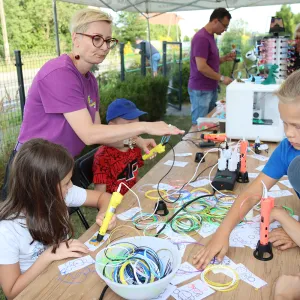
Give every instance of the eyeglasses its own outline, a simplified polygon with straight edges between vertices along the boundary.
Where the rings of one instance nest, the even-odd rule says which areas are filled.
[[[77,34],[89,37],[93,40],[92,41],[93,45],[98,48],[101,48],[105,41],[108,49],[112,49],[118,44],[118,40],[114,38],[111,38],[105,39],[100,35],[92,35],[81,33],[75,33]]]
[[[218,19],[218,20],[223,26],[225,30],[228,29],[229,25],[230,24],[227,25],[223,24],[221,20]]]

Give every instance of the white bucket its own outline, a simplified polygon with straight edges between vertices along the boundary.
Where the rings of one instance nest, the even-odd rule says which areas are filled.
[[[104,265],[96,262],[102,261],[104,257],[104,253],[105,249],[103,249],[97,254],[96,259],[95,267],[98,274],[115,293],[124,298],[130,300],[145,300],[157,297],[165,290],[175,275],[181,264],[181,256],[177,246],[168,240],[153,237],[143,236],[137,236],[118,240],[110,245],[111,246],[118,243],[131,243],[137,246],[143,246],[148,247],[156,251],[163,249],[168,249],[172,253],[171,258],[173,257],[172,272],[165,277],[159,280],[152,283],[147,284],[135,285],[126,285],[114,282],[109,279],[103,275],[103,271]]]

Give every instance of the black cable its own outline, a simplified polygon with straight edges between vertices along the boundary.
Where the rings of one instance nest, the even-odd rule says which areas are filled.
[[[199,144],[194,142],[194,140],[188,139],[183,139],[185,140],[181,140],[184,141],[191,142],[192,143],[199,148],[200,148]],[[196,140],[197,140],[197,139],[196,138]],[[200,139],[199,138],[199,140],[200,140]]]
[[[100,296],[99,300],[103,300],[104,298],[104,296],[106,292],[109,287],[107,284],[102,291],[101,295]]]
[[[207,169],[211,168],[216,164],[212,164],[214,165],[211,165],[202,170],[196,177],[195,179],[190,182],[195,182],[201,174],[203,174]]]
[[[176,199],[173,201],[169,201],[163,198],[163,197],[160,192],[159,187],[159,185],[164,178],[169,174],[173,167],[175,162],[175,151],[173,147],[170,143],[169,144],[168,142],[163,145],[169,145],[171,148],[173,152],[173,162],[170,169],[168,171],[159,181],[157,185],[157,192],[161,200],[167,203],[171,204],[175,203],[180,199],[181,195],[180,191],[188,184],[188,182],[184,183],[180,189],[178,190],[176,194],[179,194],[177,199]],[[209,168],[213,167],[215,165],[211,165],[213,166],[210,166],[201,171],[193,181],[190,182],[194,182],[203,172]],[[220,148],[220,144],[222,143],[219,143],[218,149]]]
[[[159,230],[155,236],[155,237],[159,237],[157,236],[164,230],[168,223],[169,223],[173,220],[175,216],[179,214],[179,212],[180,212],[189,205],[196,201],[197,200],[202,198],[214,196],[214,194],[210,194],[206,195],[203,195],[191,200],[183,205],[172,217],[168,219],[161,229]]]
[[[165,201],[167,203],[174,203],[179,200],[179,199],[181,195],[180,193],[178,197],[175,201],[168,201],[162,197],[161,192],[160,194],[159,186],[162,180],[169,174],[173,167],[175,162],[175,152],[173,146],[169,143],[168,142],[163,145],[169,145],[171,148],[173,152],[173,162],[170,168],[166,174],[160,179],[157,185],[157,191],[159,196],[161,200]],[[179,193],[184,186],[178,191]]]
[[[182,141],[184,136],[188,135],[186,134],[197,133],[207,131],[209,131],[211,129],[216,128],[220,126],[220,124],[216,124],[218,125],[213,126],[203,129],[195,131],[187,132],[183,135],[182,134],[181,141]]]

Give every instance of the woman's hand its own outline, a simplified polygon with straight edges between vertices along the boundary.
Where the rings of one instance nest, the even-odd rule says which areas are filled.
[[[96,223],[100,226],[101,226],[105,217],[106,212],[98,212],[97,216],[96,217]],[[110,221],[108,228],[108,230],[110,230],[116,227],[116,217],[114,214],[112,218]]]
[[[181,130],[177,128],[177,127],[170,124],[169,125],[162,121],[158,121],[160,122],[144,122],[145,128],[145,133],[147,133],[151,135],[165,136],[166,135],[174,135],[183,134],[186,132],[183,130]]]
[[[201,248],[199,252],[194,256],[193,261],[193,263],[197,269],[202,270],[208,265],[215,256],[218,261],[222,261],[229,248],[229,237],[221,233],[219,235],[217,231],[212,237],[208,244]]]
[[[144,139],[140,137],[137,137],[136,142],[137,147],[138,147],[144,152],[147,154],[148,154],[150,150],[156,146],[156,143],[154,139]],[[155,157],[156,156],[156,152],[151,158],[151,159]]]
[[[50,261],[55,261],[64,259],[69,258],[78,258],[89,253],[89,250],[86,245],[85,245],[81,242],[79,240],[73,239],[74,240],[69,240],[67,243],[65,242],[60,243],[58,248],[56,249],[56,253],[52,253],[52,247],[49,247],[44,253],[49,257]],[[67,245],[68,242],[68,247]]]

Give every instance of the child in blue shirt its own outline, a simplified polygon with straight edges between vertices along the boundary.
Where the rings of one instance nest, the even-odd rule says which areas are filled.
[[[224,257],[229,247],[229,237],[231,232],[240,221],[240,218],[245,216],[251,208],[260,201],[263,190],[262,181],[268,190],[283,176],[287,174],[287,170],[291,162],[296,156],[300,155],[300,71],[297,71],[288,77],[277,92],[275,93],[279,99],[279,104],[278,106],[281,120],[283,121],[286,138],[280,144],[273,153],[263,170],[259,175],[237,198],[220,226],[212,238],[194,257],[194,263],[198,269],[204,269],[215,255],[220,262]],[[300,245],[300,223],[294,219],[283,209],[276,207],[271,211],[271,219],[279,221],[283,227],[272,231],[269,239],[273,246],[277,247],[281,250],[283,250]]]

